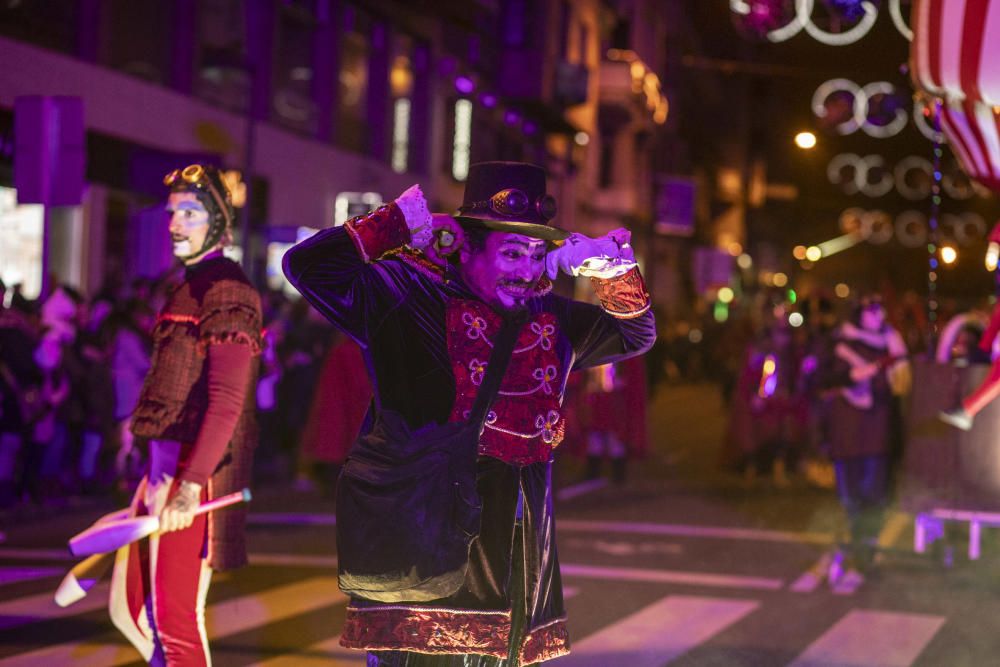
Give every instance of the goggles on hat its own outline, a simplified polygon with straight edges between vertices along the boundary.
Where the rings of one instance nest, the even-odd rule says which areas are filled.
[[[226,221],[227,225],[232,223],[228,209],[225,203],[225,199],[212,182],[203,166],[199,164],[193,164],[181,169],[175,169],[166,175],[163,180],[164,185],[172,186],[180,180],[194,187],[208,192]]]
[[[496,193],[488,200],[475,202],[470,205],[459,207],[459,213],[467,214],[489,211],[505,217],[515,217],[523,215],[532,207],[544,220],[550,220],[556,216],[556,200],[550,195],[546,194],[539,196],[533,203],[526,193],[519,189],[509,188]]]

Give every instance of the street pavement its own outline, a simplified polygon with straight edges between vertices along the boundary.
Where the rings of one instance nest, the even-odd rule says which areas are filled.
[[[832,492],[794,479],[791,488],[778,488],[766,478],[751,485],[718,469],[726,412],[712,386],[673,386],[659,392],[650,410],[654,450],[646,460],[632,464],[628,484],[580,483],[581,463],[568,458],[557,463],[558,542],[573,649],[572,655],[549,662],[556,667],[764,666],[825,667],[951,667],[1000,665],[1000,635],[995,628],[1000,612],[1000,539],[985,529],[980,560],[965,558],[965,534],[958,528],[926,554],[913,553],[912,517],[893,511],[882,534],[884,552],[877,570],[861,586],[831,589],[818,573],[844,524]],[[215,666],[364,665],[363,655],[338,647],[346,602],[336,585],[335,513],[331,502],[319,495],[264,487],[253,501],[250,527],[251,563],[246,569],[213,577],[207,621]],[[2,526],[7,540],[0,544],[0,665],[140,665],[137,654],[117,635],[106,614],[106,582],[68,610],[57,608],[51,594],[71,562],[64,549],[65,539],[109,508],[91,507]]]

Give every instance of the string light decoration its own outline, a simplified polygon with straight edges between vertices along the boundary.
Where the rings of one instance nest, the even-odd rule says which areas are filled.
[[[937,254],[939,237],[939,218],[941,203],[942,179],[941,165],[943,150],[941,142],[935,142],[933,148],[931,198],[931,204],[928,219],[928,319],[930,323],[932,335],[936,335],[938,330],[937,270],[938,266]],[[937,98],[929,110],[933,115],[932,121],[935,133],[941,133],[941,101]]]

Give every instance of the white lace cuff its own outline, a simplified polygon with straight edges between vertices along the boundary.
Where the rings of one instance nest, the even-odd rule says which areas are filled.
[[[395,201],[397,205],[402,212],[411,236],[411,245],[416,248],[423,248],[429,245],[432,239],[432,220],[426,200],[419,185],[415,184],[402,193]]]

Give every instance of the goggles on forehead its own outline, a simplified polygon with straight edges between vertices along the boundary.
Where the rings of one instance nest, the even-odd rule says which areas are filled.
[[[550,220],[556,216],[556,200],[550,195],[544,194],[532,201],[524,191],[514,188],[508,188],[496,193],[488,200],[476,202],[470,205],[460,207],[459,212],[464,213],[470,213],[488,210],[505,217],[514,217],[523,215],[532,209],[545,220]]]
[[[173,187],[179,180],[198,189],[207,191],[210,195],[224,218],[227,224],[231,223],[229,211],[226,205],[224,196],[212,182],[203,166],[199,164],[193,164],[181,169],[175,169],[166,175],[163,180],[164,185]]]

